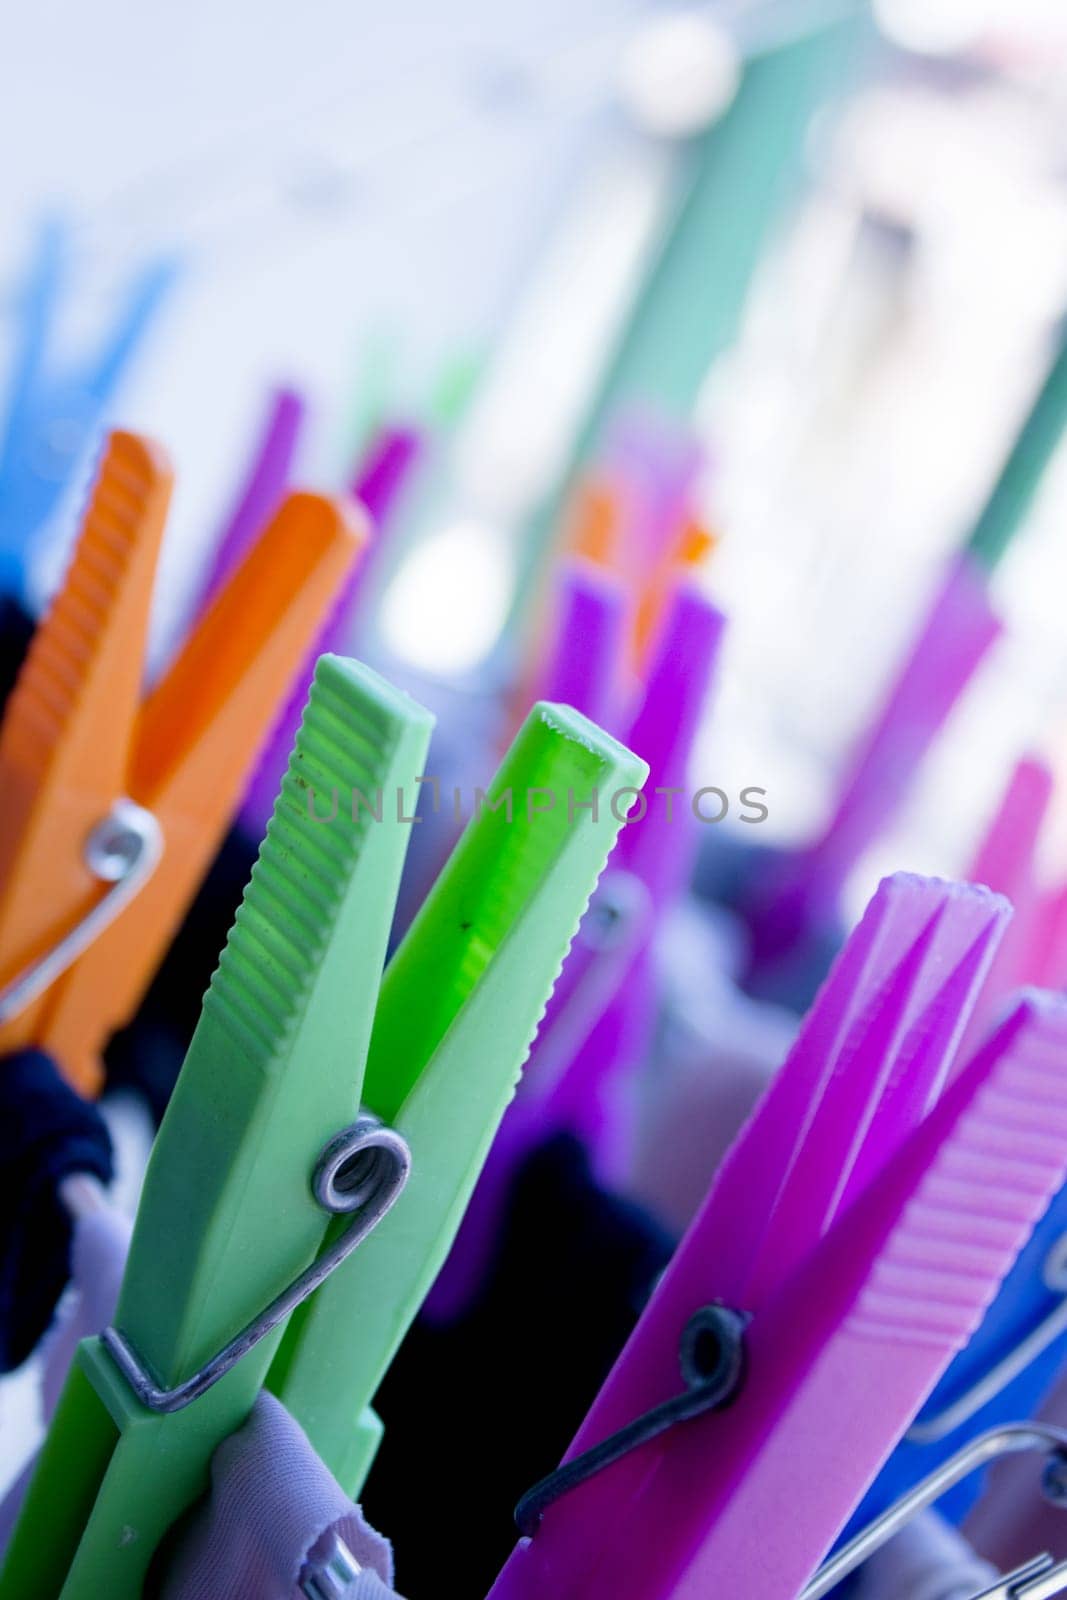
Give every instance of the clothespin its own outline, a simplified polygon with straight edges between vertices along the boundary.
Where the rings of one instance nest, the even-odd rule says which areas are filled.
[[[614,710],[627,685],[619,681],[631,611],[629,589],[618,567],[623,521],[622,483],[599,471],[586,474],[577,485],[562,521],[559,551],[542,585],[535,589],[523,623],[526,636],[525,658],[510,696],[509,726],[519,726],[529,705],[541,697],[569,704],[608,728],[613,725],[605,713]]]
[[[639,802],[644,815],[625,828],[563,969],[558,990],[547,1007],[518,1092],[485,1165],[453,1249],[427,1303],[430,1313],[448,1321],[468,1305],[482,1280],[499,1233],[514,1173],[536,1142],[564,1128],[580,1135],[610,1171],[621,1165],[630,1130],[625,1106],[617,1106],[619,1068],[642,1061],[655,1018],[656,980],[645,955],[658,917],[681,889],[695,845],[686,770],[716,664],[724,626],[723,614],[693,591],[678,593],[643,700],[624,735],[626,744],[648,763],[651,783]]]
[[[627,1169],[632,1151],[634,1103],[627,1073],[646,1059],[655,1026],[659,993],[655,949],[655,932],[684,889],[697,847],[699,825],[693,813],[688,768],[721,644],[725,618],[693,590],[680,590],[667,618],[644,700],[626,734],[627,743],[650,761],[650,812],[639,825],[625,829],[613,862],[614,877],[624,874],[637,885],[645,902],[644,935],[624,969],[616,967],[616,981],[608,1003],[562,1071],[538,1093],[538,1079],[531,1079],[531,1093],[537,1097],[537,1118],[544,1134],[564,1127],[583,1138],[600,1172],[616,1179]],[[609,948],[603,960],[613,959]]]
[[[625,417],[613,426],[599,470],[577,486],[573,513],[564,526],[563,547],[613,575],[627,596],[629,611],[626,646],[618,670],[619,676],[640,683],[647,674],[661,623],[676,588],[689,582],[714,545],[714,538],[693,511],[694,486],[704,463],[704,452],[688,431],[642,414]]]
[[[555,1499],[529,1496],[544,1521],[505,1566],[492,1600],[543,1593],[588,1594],[594,1571],[598,1593],[694,1597],[724,1583],[742,1600],[793,1600],[928,1389],[967,1336],[1067,1164],[1067,1083],[1052,1064],[1067,1035],[1067,1006],[1052,1000],[1028,1000],[940,1099],[936,1098],[1008,910],[988,891],[901,876],[885,881],[840,957],[785,1064],[737,1142],[573,1444],[561,1473],[575,1474],[585,1451],[632,1431],[645,1441]],[[657,1431],[647,1424],[682,1407],[676,1365],[681,1347],[689,1401],[733,1401],[725,1410]],[[727,1315],[743,1324],[730,1390],[712,1390]]]
[[[292,472],[301,434],[306,423],[306,403],[298,391],[281,386],[273,392],[260,436],[257,440],[236,500],[218,540],[197,609],[205,609],[227,577],[240,562],[276,512],[292,479]]]
[[[309,495],[293,495],[203,616],[170,668],[142,702],[141,679],[154,572],[170,493],[172,471],[158,447],[129,433],[111,436],[71,565],[55,604],[36,634],[0,731],[0,1050],[35,1044],[49,1051],[76,1087],[91,1093],[101,1084],[100,1053],[111,1032],[131,1017],[220,842],[240,792],[246,770],[330,599],[359,549],[359,531],[333,502]]]
[[[688,419],[710,367],[735,339],[749,287],[773,220],[796,176],[805,127],[832,85],[840,82],[842,58],[850,52],[864,28],[858,13],[825,19],[747,57],[736,97],[723,116],[692,141],[686,153],[678,204],[637,297],[624,337],[619,341],[575,445],[567,477],[599,447],[607,421],[634,405],[653,407],[659,416]],[[566,483],[560,498],[542,526],[551,529],[566,498]],[[722,228],[723,216],[731,217],[730,229]]]
[[[287,702],[275,721],[269,740],[259,759],[241,809],[242,822],[253,837],[260,835],[270,815],[277,788],[285,769],[317,659],[323,654],[344,653],[350,648],[353,621],[367,582],[368,565],[373,567],[380,552],[382,527],[416,459],[417,438],[410,430],[388,430],[375,439],[364,471],[357,473],[352,494],[367,515],[375,535],[369,546],[370,554],[354,568],[329,609],[301,671],[295,677]]]
[[[568,558],[560,563],[555,574],[557,628],[542,681],[544,698],[572,706],[603,726],[615,725],[620,691],[619,674],[627,616],[627,596],[618,578],[584,559]]]
[[[133,280],[112,327],[105,333],[94,355],[82,365],[56,370],[49,358],[67,272],[67,228],[58,219],[47,219],[40,227],[17,315],[16,353],[0,447],[0,586],[18,595],[24,592],[26,547],[53,514],[100,427],[117,388],[176,275],[175,262],[163,259],[149,263]]]
[[[1051,362],[1036,396],[998,474],[995,483],[968,538],[966,548],[973,560],[988,573],[994,571],[1024,523],[1067,426],[1067,319],[1057,331]]]
[[[612,862],[612,875],[625,874],[638,884],[647,905],[645,937],[626,970],[620,972],[609,1003],[581,1045],[541,1099],[539,1117],[546,1131],[564,1126],[580,1133],[610,1168],[620,1164],[627,1134],[607,1104],[619,1066],[643,1059],[655,1018],[656,990],[651,944],[654,927],[684,888],[697,846],[699,825],[693,813],[688,778],[690,760],[715,671],[725,625],[723,614],[693,589],[682,588],[675,594],[641,704],[625,733],[626,743],[649,762],[651,779],[647,816],[624,830]],[[531,1077],[530,1089],[536,1092],[537,1080]]]
[[[1032,1417],[1061,1371],[1067,1351],[1067,1188],[1060,1188],[1040,1217],[969,1342],[956,1356],[876,1480],[846,1531],[864,1526],[891,1502],[980,1432],[1018,1417]],[[962,1521],[981,1493],[984,1479],[974,1474],[942,1500],[941,1510],[954,1521]]]
[[[515,1086],[551,987],[611,846],[648,770],[642,761],[570,709],[540,704],[534,708],[489,788],[486,806],[471,822],[387,968],[375,1018],[364,1086],[365,1104],[403,1135],[412,1148],[413,1177],[390,1222],[295,1317],[268,1381],[347,1491],[357,1493],[381,1430],[367,1409],[396,1349],[444,1261]]]
[[[1008,898],[1013,906],[1013,919],[999,948],[961,1046],[960,1061],[967,1059],[983,1038],[1010,995],[1026,985],[1061,987],[1057,983],[1044,984],[1036,941],[1042,898],[1038,865],[1038,854],[1042,829],[1053,794],[1054,778],[1046,763],[1029,756],[1017,762],[966,876],[969,881],[983,884]]]
[[[841,889],[859,859],[898,813],[916,772],[948,716],[1001,629],[989,591],[989,577],[1021,528],[1067,423],[1067,331],[1060,338],[1052,364],[962,550],[949,565],[925,621],[879,711],[854,750],[838,786],[829,821],[816,841],[795,854],[768,862],[743,899],[742,909],[752,937],[746,986],[754,992],[803,1003],[821,976],[822,953],[833,938]]]
[[[602,463],[599,468],[588,471],[576,484],[562,523],[563,550],[601,567],[612,568],[618,560],[623,511],[621,488],[615,476]]]
[[[641,680],[647,672],[663,616],[678,585],[690,581],[715,543],[713,537],[694,512],[693,502],[697,481],[705,466],[705,451],[688,430],[644,414],[632,414],[614,422],[605,450],[614,475],[625,488],[624,503],[628,511],[623,527],[625,554],[620,550],[619,562],[628,575],[633,605],[628,653],[630,670]]]
[[[392,517],[418,466],[424,443],[422,435],[413,426],[397,422],[383,424],[373,435],[358,462],[350,483],[350,492],[364,507],[380,531]],[[376,570],[385,547],[380,536],[374,544],[375,561],[361,568],[360,597],[367,592],[370,575]],[[353,611],[358,604],[357,595],[353,601]]]
[[[162,1535],[206,1487],[210,1455],[251,1409],[292,1308],[379,1218],[407,1170],[403,1141],[359,1113],[361,1078],[398,882],[430,727],[429,714],[362,666],[328,657],[320,665],[279,801],[150,1160],[114,1330],[81,1346],[0,1576],[2,1597],[135,1600]],[[343,1238],[321,1250],[330,1213],[349,1217]],[[379,788],[390,797],[379,822],[354,796],[372,798]]]
[[[1058,989],[1067,988],[1067,885],[1060,884],[1041,895],[1033,916],[1032,938],[1027,960],[1027,965],[1037,986]]]
[[[983,576],[966,553],[952,564],[887,699],[850,758],[837,789],[830,819],[815,842],[793,854],[769,860],[740,905],[752,939],[744,987],[755,993],[804,1004],[825,971],[824,951],[835,935],[841,891],[856,864],[897,813],[917,769],[977,667],[1001,631]]]

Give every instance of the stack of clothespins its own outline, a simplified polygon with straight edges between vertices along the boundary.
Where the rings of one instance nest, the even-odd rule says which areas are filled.
[[[993,580],[1067,429],[1067,340],[1059,343],[982,509],[837,782],[824,826],[791,852],[723,842],[715,823],[765,819],[767,791],[692,782],[728,639],[704,490],[715,469],[698,417],[701,381],[731,337],[773,210],[849,25],[822,19],[751,53],[723,118],[701,133],[654,257],[555,473],[523,502],[512,603],[480,676],[449,685],[391,655],[377,625],[379,600],[404,552],[403,495],[435,451],[436,494],[448,499],[448,447],[399,415],[380,424],[335,495],[295,486],[309,409],[296,387],[276,389],[203,570],[186,638],[153,682],[144,668],[174,473],[158,442],[112,425],[114,394],[174,271],[164,261],[145,268],[96,360],[57,378],[51,342],[65,281],[62,230],[44,228],[26,282],[0,460],[0,1330],[0,1415],[20,1382],[42,1424],[2,1461],[0,1600],[381,1600],[388,1595],[580,1600],[1043,1600],[1067,1592],[1067,892],[1041,875],[1056,781],[1037,754],[1016,762],[963,881],[899,871],[884,878],[851,929],[842,905],[862,859],[888,834],[951,712],[1002,631]],[[32,560],[90,460],[95,464],[66,573],[40,619],[32,618]],[[729,241],[717,225],[727,200],[739,207]]]

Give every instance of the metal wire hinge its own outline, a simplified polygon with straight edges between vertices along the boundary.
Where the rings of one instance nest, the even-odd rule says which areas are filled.
[[[1055,1562],[1049,1554],[1045,1553],[1000,1579],[992,1586],[975,1596],[972,1600],[1049,1600],[1067,1593],[1067,1562]]]
[[[154,814],[126,798],[116,800],[106,817],[94,827],[85,843],[85,863],[95,876],[112,887],[54,947],[32,962],[0,990],[0,1024],[9,1021],[52,985],[106,929],[146,883],[158,865],[163,851],[162,831]]]
[[[1040,1450],[1048,1455],[1041,1484],[1046,1497],[1056,1504],[1067,1507],[1067,1431],[1046,1424],[1035,1422],[1003,1425],[980,1434],[909,1491],[825,1562],[802,1592],[799,1600],[821,1600],[919,1513],[971,1473],[1002,1456]],[[1053,1564],[1051,1557],[1042,1556],[1004,1578],[973,1600],[1048,1600],[1067,1591],[1067,1563]]]
[[[366,1112],[350,1127],[338,1133],[325,1145],[312,1175],[312,1189],[318,1203],[333,1215],[353,1214],[353,1221],[340,1237],[225,1346],[182,1383],[170,1389],[159,1384],[127,1337],[113,1326],[106,1328],[100,1339],[141,1403],[156,1413],[169,1414],[184,1408],[214,1385],[299,1305],[311,1295],[372,1231],[395,1203],[409,1176],[412,1156],[403,1137]]]
[[[548,1505],[631,1451],[675,1425],[731,1403],[741,1388],[745,1369],[744,1331],[749,1320],[748,1315],[715,1303],[698,1309],[685,1325],[680,1339],[679,1358],[685,1388],[682,1393],[661,1403],[593,1447],[560,1466],[524,1493],[513,1514],[521,1535],[533,1536]]]

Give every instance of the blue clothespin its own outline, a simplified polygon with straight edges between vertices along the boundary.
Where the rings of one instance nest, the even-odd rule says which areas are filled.
[[[1034,1229],[969,1343],[955,1357],[909,1430],[886,1463],[842,1537],[847,1540],[973,1438],[995,1426],[1031,1418],[1067,1362],[1067,1184],[1055,1196]],[[984,1474],[972,1473],[938,1500],[938,1511],[960,1524],[982,1493]],[[996,1228],[996,1197],[991,1195],[987,1227]],[[966,1272],[969,1246],[961,1245],[960,1271]]]
[[[120,381],[176,275],[177,263],[171,258],[157,258],[140,269],[129,286],[115,319],[89,360],[57,368],[49,358],[68,271],[68,227],[60,218],[50,217],[41,222],[16,314],[15,357],[0,438],[0,590],[20,597],[24,594],[26,555],[30,543],[55,512],[77,469],[97,440]]]

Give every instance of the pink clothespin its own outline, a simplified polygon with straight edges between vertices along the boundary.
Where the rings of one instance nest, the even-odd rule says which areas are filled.
[[[899,875],[883,882],[803,1024],[795,1046],[731,1153],[571,1447],[569,1462],[678,1396],[681,1337],[700,1309],[722,1303],[748,1318],[746,1370],[730,1407],[668,1427],[547,1504],[538,1531],[518,1545],[492,1592],[492,1600],[526,1600],[549,1593],[564,1600],[695,1600],[722,1589],[734,1600],[793,1600],[947,1361],[967,1336],[1067,1165],[1067,1076],[1049,1073],[1049,1045],[1067,1045],[1067,1005],[1028,1001],[939,1101],[938,1093],[1009,912],[1004,900],[982,889]],[[701,1361],[699,1328],[689,1345],[689,1379]]]
[[[951,563],[921,630],[878,712],[847,764],[826,828],[811,846],[781,858],[753,886],[742,909],[750,930],[751,948],[745,986],[753,992],[787,996],[792,987],[790,967],[803,968],[806,950],[822,943],[835,926],[841,890],[857,862],[897,814],[918,767],[979,664],[1002,629],[990,599],[987,576],[973,556],[966,551]]]
[[[1033,934],[1029,960],[1032,982],[1038,986],[1058,990],[1067,989],[1067,885],[1060,885],[1041,896],[1033,918]]]
[[[316,660],[324,653],[345,654],[349,647],[349,635],[366,580],[368,564],[380,558],[382,531],[417,457],[418,437],[411,429],[397,427],[385,429],[372,443],[350,490],[369,513],[375,533],[368,557],[356,565],[337,600],[313,648],[258,763],[241,810],[241,819],[252,837],[260,837],[272,813],[280,779],[285,770],[303,712]]]
[[[964,1037],[958,1060],[966,1060],[997,1020],[1009,996],[1025,985],[1046,983],[1041,968],[1044,940],[1039,926],[1041,899],[1037,860],[1041,831],[1052,798],[1054,779],[1047,765],[1033,758],[1025,758],[1016,765],[967,876],[970,881],[983,884],[1008,898],[1013,906],[1013,919],[997,952]],[[1058,988],[1063,985],[1057,981],[1047,986]]]

